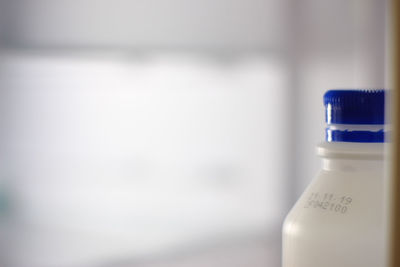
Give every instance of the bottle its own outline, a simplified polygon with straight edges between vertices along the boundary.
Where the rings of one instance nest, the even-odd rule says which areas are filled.
[[[317,146],[317,155],[322,158],[322,168],[286,217],[283,227],[282,267],[384,267],[383,177],[384,108],[384,90],[330,90],[324,94],[324,102],[326,113],[326,141]]]

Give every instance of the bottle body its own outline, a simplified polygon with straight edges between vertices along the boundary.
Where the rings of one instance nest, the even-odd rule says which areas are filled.
[[[319,154],[322,158],[322,169],[305,191],[285,219],[283,230],[283,267],[372,267],[383,266],[384,262],[383,197],[383,144],[353,143],[342,143],[325,143],[318,147]]]

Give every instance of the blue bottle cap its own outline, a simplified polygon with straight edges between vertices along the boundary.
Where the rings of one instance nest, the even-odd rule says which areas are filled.
[[[375,125],[384,124],[384,105],[385,97],[384,90],[328,90],[324,96],[324,103],[326,110],[326,122],[329,124],[352,124]]]
[[[326,122],[328,126],[326,129],[326,140],[329,142],[384,142],[384,132],[383,128],[385,117],[385,90],[328,90],[324,96],[324,102],[326,114]],[[356,125],[373,126],[364,128]],[[339,125],[343,125],[340,127],[335,127]]]

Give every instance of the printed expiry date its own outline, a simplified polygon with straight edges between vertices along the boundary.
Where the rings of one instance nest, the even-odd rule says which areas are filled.
[[[340,213],[344,213],[343,214],[347,212],[352,202],[352,198],[348,196],[342,196],[344,195],[339,196],[332,193],[324,193],[312,192],[309,197],[304,207],[305,208],[311,208],[320,209],[332,212]]]

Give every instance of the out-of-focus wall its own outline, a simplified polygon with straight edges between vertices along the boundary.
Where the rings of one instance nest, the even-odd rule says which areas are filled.
[[[278,266],[280,257],[280,225],[288,208],[292,185],[288,181],[288,166],[289,112],[284,104],[288,96],[289,73],[286,53],[288,49],[288,1],[263,0],[149,1],[81,1],[13,0],[2,2],[3,22],[2,42],[5,48],[0,52],[1,125],[9,130],[1,132],[0,145],[8,152],[0,154],[3,164],[0,171],[12,196],[12,214],[8,234],[12,244],[1,250],[9,266],[57,266],[118,265],[122,261],[153,265],[171,266],[169,262],[183,258],[186,265],[211,266],[231,266],[234,258],[234,264],[258,266]]]
[[[262,0],[206,0],[202,1],[188,0],[172,0],[168,1],[152,0],[84,0],[15,0],[11,1],[3,0],[3,8],[6,14],[4,21],[6,43],[11,46],[28,47],[112,47],[139,48],[143,49],[158,48],[214,49],[218,48],[231,49],[279,49],[286,46],[288,1]]]

